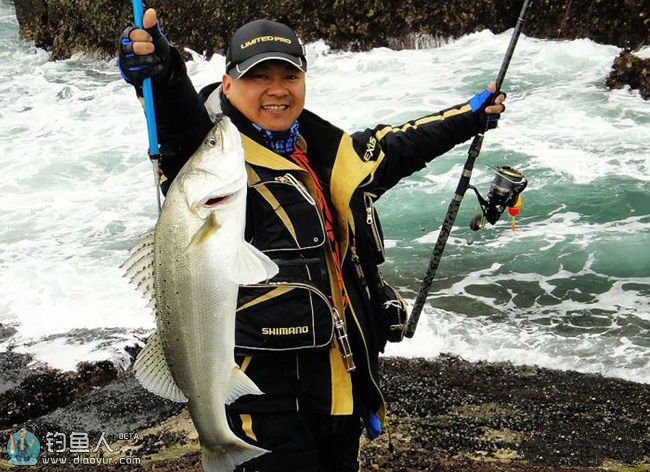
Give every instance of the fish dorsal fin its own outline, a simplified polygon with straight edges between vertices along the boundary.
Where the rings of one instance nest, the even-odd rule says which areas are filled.
[[[233,367],[229,385],[229,393],[225,401],[226,404],[230,404],[242,396],[247,394],[258,395],[264,394],[257,386],[238,366]]]
[[[131,251],[129,256],[121,266],[125,271],[125,275],[147,299],[154,303],[154,279],[155,227],[142,235],[137,245]]]
[[[242,285],[251,284],[271,279],[277,274],[279,270],[277,266],[271,259],[256,248],[247,242],[243,241],[237,248],[237,253],[234,259],[233,267],[226,274],[232,282]]]
[[[164,355],[162,343],[157,333],[150,337],[145,347],[139,354],[134,364],[135,376],[145,389],[164,398],[179,402],[188,402],[187,398],[176,384],[169,369]]]
[[[128,257],[121,266],[123,268],[128,269],[139,259],[153,251],[155,240],[155,226],[140,236],[136,245],[131,250]]]

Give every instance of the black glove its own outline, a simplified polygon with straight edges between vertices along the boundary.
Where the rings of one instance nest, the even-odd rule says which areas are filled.
[[[502,91],[496,93],[492,93],[486,89],[477,94],[468,102],[473,112],[478,113],[480,124],[480,130],[487,130],[497,128],[501,114],[489,114],[485,113],[485,108],[494,104],[494,101],[498,95],[503,95],[505,100],[506,93]],[[505,104],[502,103],[503,111],[505,111]]]
[[[123,32],[119,41],[119,53],[118,66],[122,76],[126,82],[137,86],[141,85],[145,78],[151,77],[153,81],[166,77],[169,67],[170,47],[166,38],[162,32],[158,22],[154,27],[145,29],[151,36],[155,49],[153,53],[145,55],[138,55],[133,52],[133,43],[129,37],[130,33],[136,28],[128,26]]]

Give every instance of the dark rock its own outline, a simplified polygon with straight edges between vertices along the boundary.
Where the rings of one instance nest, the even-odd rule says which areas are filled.
[[[133,442],[133,448],[137,449],[138,455],[152,455],[160,452],[163,448],[172,444],[177,445],[182,445],[188,442],[188,438],[178,433],[172,432],[165,432],[161,434],[144,435]]]
[[[17,331],[14,327],[6,326],[1,323],[0,324],[0,341],[2,341],[9,338],[14,335]]]
[[[47,0],[24,0],[26,1],[15,2],[16,14],[18,22],[20,26],[20,33],[22,37],[31,39],[35,41],[36,46],[48,49],[52,41],[51,28],[48,23],[47,12]]]
[[[25,427],[36,434],[44,437],[47,432],[61,432],[67,434],[74,432],[85,432],[92,438],[105,434],[109,443],[118,440],[120,435],[127,434],[132,434],[141,429],[160,422],[164,419],[179,412],[183,405],[159,397],[144,390],[132,375],[124,375],[109,385],[94,391],[55,411],[27,422]],[[152,451],[154,446],[147,445]]]
[[[49,368],[39,368],[32,370],[26,369],[28,356],[17,357],[12,353],[1,353],[0,358],[0,363],[8,366],[0,378],[0,386],[5,385],[10,388],[0,389],[0,403],[3,407],[0,411],[0,429],[5,429],[24,422],[28,419],[37,417],[61,407],[69,404],[76,399],[85,395],[95,388],[109,383],[117,377],[117,369],[111,362],[105,361],[94,363],[80,363],[77,372],[62,372],[58,370]],[[24,373],[16,378],[16,371]]]
[[[129,363],[132,365],[140,352],[143,348],[143,346],[138,344],[133,344],[135,345],[125,346],[124,350],[129,354],[131,362]]]
[[[601,376],[511,365],[507,363],[471,363],[455,357],[443,356],[433,362],[417,359],[385,358],[382,363],[382,377],[397,451],[389,461],[384,439],[367,444],[362,455],[368,470],[371,464],[384,461],[395,465],[385,471],[412,470],[436,470],[435,462],[444,470],[445,456],[471,456],[493,461],[506,456],[517,462],[546,467],[598,467],[608,460],[628,464],[644,464],[650,455],[647,433],[650,422],[647,416],[650,411],[650,386]],[[413,451],[438,451],[426,462]],[[456,470],[505,470],[507,469],[462,469]]]
[[[32,359],[31,356],[8,351],[4,353],[0,354],[0,398],[2,398],[2,394],[20,384],[24,379],[30,375],[30,371],[28,366]]]
[[[615,464],[613,470],[645,470],[650,459],[650,385],[593,375],[500,363],[471,363],[452,356],[442,356],[434,360],[393,358],[381,358],[381,378],[389,408],[389,433],[372,442],[363,440],[360,456],[361,470],[388,472],[495,472],[499,471],[524,472],[594,472],[602,470],[606,464]],[[125,470],[136,471],[201,471],[200,456],[196,451],[197,441],[189,437],[188,416],[186,412],[171,418],[182,410],[182,405],[160,399],[141,388],[131,375],[125,375],[58,410],[21,424],[41,438],[49,432],[86,432],[93,439],[103,432],[111,442],[122,433],[139,433],[138,439],[127,444],[128,455],[143,459],[141,466],[99,465],[92,470],[101,471]],[[42,466],[37,470],[72,471],[76,467]],[[165,426],[142,431],[149,426],[158,425],[164,422]],[[5,437],[10,431],[0,431],[0,437]],[[394,448],[389,450],[389,437]]]
[[[20,33],[23,38],[34,40],[36,45],[50,51],[53,59],[66,58],[77,52],[85,52],[111,54],[115,50],[119,33],[132,19],[132,13],[129,2],[121,2],[110,0],[82,1],[62,0],[19,0],[14,2],[16,9],[16,14],[20,27]]]
[[[358,50],[410,42],[399,40],[415,33],[451,38],[487,28],[499,33],[515,25],[522,3],[509,0],[483,0],[471,2],[454,2],[435,0],[425,4],[415,0],[372,0],[361,2],[350,0],[259,0],[255,1],[227,0],[216,2],[205,0],[188,0],[180,3],[153,0],[146,5],[156,8],[163,27],[171,40],[180,48],[187,47],[211,56],[215,52],[223,52],[228,39],[235,29],[250,20],[265,17],[291,24],[306,42],[323,38],[332,48]],[[133,20],[129,2],[110,0],[14,0],[22,37],[36,41],[36,45],[52,51],[53,59],[65,58],[78,51],[92,51],[114,56],[119,33]],[[633,48],[649,42],[650,0],[575,0],[564,2],[553,0],[537,0],[531,3],[524,34],[542,38],[590,38],[598,42]]]
[[[616,89],[623,88],[626,84],[632,89],[638,90],[643,98],[647,100],[650,99],[650,59],[642,59],[634,55],[628,50],[623,50],[615,60],[611,72],[607,78],[606,83],[609,88]]]
[[[159,424],[165,419],[178,413],[183,405],[153,395],[142,388],[132,375],[128,374],[101,388],[94,390],[86,395],[56,410],[42,416],[28,420],[3,431],[0,424],[0,437],[7,437],[19,427],[24,427],[41,440],[41,457],[67,458],[68,462],[72,462],[73,457],[91,457],[86,454],[74,454],[64,447],[64,451],[59,453],[50,453],[46,447],[48,435],[62,434],[68,439],[71,433],[87,434],[91,451],[98,443],[102,434],[110,445],[117,441],[126,440],[135,453],[122,455],[135,455],[137,461],[130,463],[135,464],[148,455],[155,454],[166,444],[183,445],[187,442],[187,438],[175,432],[165,432],[155,435],[139,436],[136,432],[150,426]],[[122,461],[123,465],[119,465],[115,454],[109,452],[111,465],[93,465],[92,470],[100,471],[109,470],[145,470],[138,466],[130,465],[128,461]],[[83,470],[80,465],[60,466],[41,466],[37,470],[55,470],[59,472]],[[177,463],[192,463],[189,457],[178,459]],[[193,463],[198,464],[201,457],[194,457]],[[89,376],[96,379],[97,371]],[[55,442],[55,450],[61,445]],[[172,470],[189,470],[182,468],[177,468]]]

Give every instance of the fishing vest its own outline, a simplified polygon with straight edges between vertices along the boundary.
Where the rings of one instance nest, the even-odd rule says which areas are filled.
[[[246,239],[270,257],[279,266],[280,272],[272,281],[240,287],[236,329],[236,347],[244,350],[271,351],[326,347],[332,343],[335,320],[344,315],[341,288],[337,278],[325,229],[323,214],[317,203],[317,193],[312,176],[293,162],[275,153],[242,134],[248,176],[247,217]],[[334,157],[328,186],[333,210],[336,216],[337,237],[341,250],[344,255],[349,247],[353,219],[349,207],[350,199],[358,184],[370,174],[372,167],[359,159],[352,146],[350,137],[342,133],[338,154]],[[355,166],[348,164],[355,161],[361,165]]]
[[[280,268],[279,274],[271,281],[240,287],[236,323],[236,348],[241,351],[263,352],[327,347],[333,342],[333,320],[344,315],[339,284],[335,275],[322,213],[316,202],[317,192],[311,175],[292,161],[272,151],[245,135],[241,134],[248,176],[246,239],[273,260]],[[330,134],[325,139],[332,152],[317,165],[330,178],[322,184],[329,189],[330,199],[335,216],[341,254],[346,255],[354,225],[349,203],[353,194],[359,185],[371,175],[377,162],[362,160],[354,150],[350,136],[330,125],[326,131]],[[216,89],[206,100],[205,107],[214,122],[221,112],[219,101],[220,89]],[[319,146],[319,142],[307,142],[308,147]],[[338,141],[338,146],[332,146],[332,137]]]

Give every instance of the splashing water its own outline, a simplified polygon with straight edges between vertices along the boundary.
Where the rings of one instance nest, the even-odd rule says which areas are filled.
[[[650,379],[650,154],[647,144],[650,104],[629,90],[607,91],[603,80],[620,49],[586,40],[544,41],[522,37],[504,84],[509,104],[498,129],[488,133],[472,181],[484,194],[498,165],[510,165],[522,171],[530,181],[514,234],[506,218],[491,229],[480,232],[470,246],[468,222],[477,207],[472,194],[466,195],[415,338],[388,347],[387,354],[431,357],[447,351],[472,360],[508,361],[605,374],[648,383]],[[111,359],[126,363],[125,345],[140,341],[155,325],[145,303],[122,276],[119,266],[139,235],[155,224],[156,210],[143,114],[131,88],[122,82],[114,63],[85,56],[49,63],[48,54],[19,39],[13,5],[0,1],[0,163],[4,171],[0,234],[0,348],[32,353],[38,361],[69,370],[81,360]],[[495,77],[511,33],[496,35],[484,30],[433,49],[393,51],[381,48],[362,53],[332,52],[321,42],[309,45],[308,108],[349,132],[382,123],[397,124],[468,99]],[[459,146],[386,194],[378,203],[388,247],[384,275],[413,301],[466,155],[468,144]],[[209,62],[197,55],[187,66],[197,88],[221,79],[224,58],[216,56]],[[639,55],[650,56],[649,47]]]

